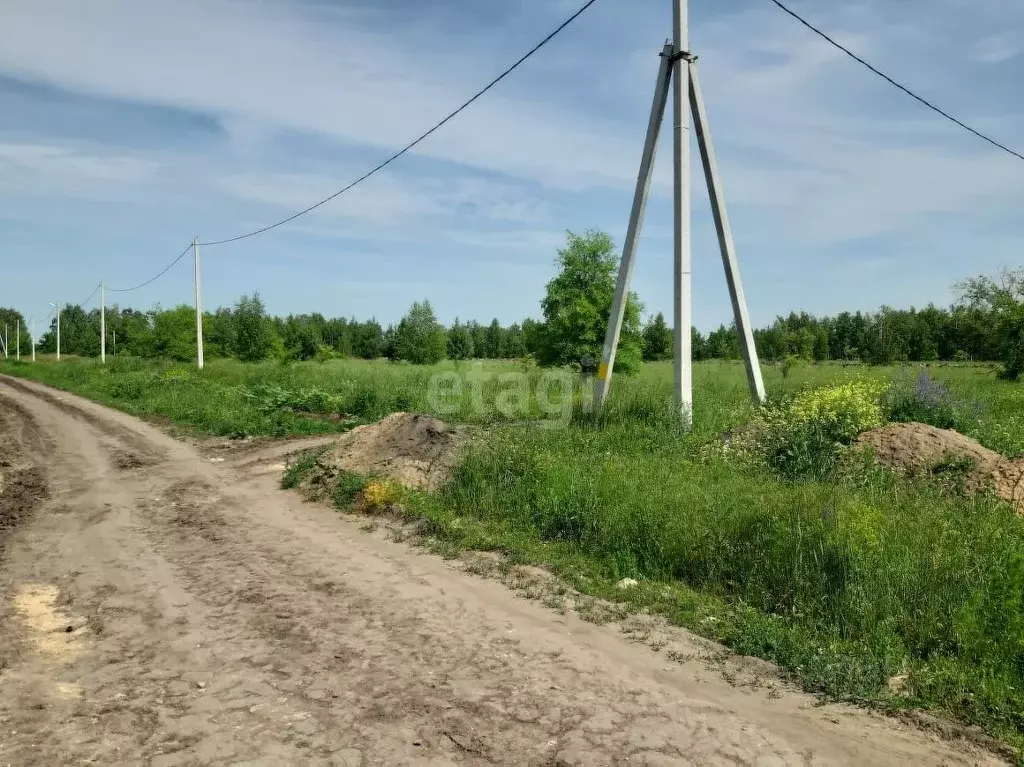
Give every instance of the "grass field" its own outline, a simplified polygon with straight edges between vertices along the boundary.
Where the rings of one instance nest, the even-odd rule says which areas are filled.
[[[754,417],[740,365],[714,362],[696,366],[694,430],[686,435],[673,426],[670,403],[671,366],[649,364],[638,377],[616,379],[609,408],[602,419],[565,420],[559,392],[538,405],[536,394],[544,373],[517,363],[487,363],[482,369],[450,363],[431,368],[359,361],[249,365],[217,360],[201,373],[182,365],[119,360],[104,367],[93,361],[0,365],[0,370],[65,388],[137,415],[160,418],[208,434],[307,434],[348,428],[332,411],[372,420],[397,409],[436,412],[451,420],[490,423],[489,438],[460,465],[450,483],[434,495],[410,494],[409,511],[429,519],[434,533],[451,548],[501,549],[518,561],[549,564],[583,591],[650,608],[742,652],[775,660],[808,688],[839,698],[942,710],[1018,746],[1024,744],[1024,522],[1008,506],[986,497],[963,498],[924,481],[910,483],[869,467],[814,477],[790,477],[716,451],[722,434]],[[1024,386],[998,381],[988,368],[930,367],[929,371],[962,405],[957,428],[1005,455],[1024,455]],[[849,379],[914,380],[918,369],[807,366],[794,369],[785,381],[777,369],[765,371],[772,396]],[[507,377],[464,386],[460,397],[430,394],[437,373],[480,376],[481,371]],[[499,393],[519,385],[530,390],[524,406],[499,408]],[[626,592],[613,586],[620,577],[636,578],[641,585]],[[546,416],[561,428],[539,428],[523,422]],[[901,694],[889,692],[890,679],[907,677]]]

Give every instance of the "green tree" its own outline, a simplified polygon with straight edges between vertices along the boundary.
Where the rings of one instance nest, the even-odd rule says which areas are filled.
[[[543,343],[543,334],[544,328],[543,324],[532,318],[525,318],[521,326],[523,338],[523,343],[526,353],[537,356]]]
[[[494,318],[486,330],[485,340],[486,348],[486,357],[492,359],[502,359],[505,355],[505,333],[498,319]]]
[[[352,328],[353,335],[352,354],[364,359],[374,359],[384,356],[384,334],[380,324],[374,318],[369,321],[359,323]]]
[[[1003,364],[1002,377],[1016,382],[1024,372],[1024,269],[1014,270],[1006,270],[996,279],[983,276],[972,278],[959,286],[963,296],[969,306],[988,312],[992,317],[999,357]]]
[[[473,358],[480,359],[486,357],[487,337],[487,329],[475,321],[471,321],[467,326],[472,340],[473,354]]]
[[[464,360],[473,358],[473,344],[472,337],[467,326],[460,323],[457,317],[454,323],[447,333],[447,357],[454,360]]]
[[[396,340],[397,332],[394,325],[390,325],[382,332],[381,355],[389,360],[393,360],[397,359],[397,353]]]
[[[194,308],[186,305],[180,305],[173,310],[153,310],[153,341],[152,352],[154,356],[181,361],[195,360],[197,356],[196,343],[195,312]]]
[[[220,307],[214,313],[204,312],[203,323],[204,353],[205,357],[218,357],[225,358],[231,356],[231,347],[233,331],[233,322],[230,308]]]
[[[658,312],[656,316],[649,321],[643,330],[643,360],[648,361],[658,361],[672,358],[674,349],[674,337],[673,330],[667,325],[663,313]]]
[[[256,291],[252,296],[244,295],[240,297],[232,313],[233,332],[232,339],[232,351],[235,357],[242,361],[253,362],[264,360],[269,356],[274,345],[274,337],[271,325],[266,316],[264,304]]]
[[[739,359],[741,355],[738,333],[734,325],[728,327],[721,325],[718,329],[709,333],[705,345],[705,356],[710,359]]]
[[[397,359],[404,360],[417,364],[432,364],[444,359],[447,351],[447,334],[443,326],[437,321],[433,308],[428,300],[414,302],[406,316],[402,318],[395,332],[395,355]]]
[[[694,361],[699,361],[707,359],[710,357],[708,346],[708,339],[704,337],[696,327],[691,327],[691,356]],[[673,350],[672,354],[674,357],[674,335],[673,338]]]
[[[617,266],[614,243],[608,234],[589,229],[583,236],[568,232],[565,247],[559,250],[556,262],[561,271],[547,285],[542,307],[545,323],[537,361],[548,366],[576,363],[586,356],[599,360],[614,296]],[[627,299],[616,359],[616,370],[625,373],[637,372],[643,355],[640,322],[641,304],[632,292]]]
[[[320,327],[308,316],[295,316],[291,315],[285,319],[281,333],[283,344],[287,357],[292,359],[309,360],[316,358],[324,342]]]
[[[504,353],[507,358],[521,358],[528,354],[524,332],[520,325],[514,323],[505,330],[505,336],[504,340],[505,344]]]

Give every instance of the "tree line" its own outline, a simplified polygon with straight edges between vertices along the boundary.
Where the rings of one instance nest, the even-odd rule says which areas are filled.
[[[383,327],[376,319],[328,318],[319,313],[268,316],[259,294],[244,295],[232,306],[204,313],[204,351],[207,357],[230,357],[248,362],[268,359],[323,360],[334,357],[385,358],[426,365],[445,359],[464,360],[533,357],[542,365],[579,364],[584,358],[599,359],[614,295],[618,258],[612,238],[601,231],[588,231],[581,235],[568,233],[565,247],[557,252],[558,273],[546,286],[539,320],[531,318],[504,327],[496,318],[487,324],[456,319],[448,328],[439,323],[430,301],[415,302],[401,321]],[[998,278],[976,277],[959,286],[961,299],[950,308],[896,309],[886,306],[874,312],[848,312],[822,317],[794,311],[753,332],[758,353],[763,360],[854,361],[875,364],[940,361],[1003,361],[1006,377],[1015,378],[1024,373],[1024,270],[1006,272]],[[168,309],[142,310],[112,306],[106,311],[107,353],[186,361],[196,358],[195,309],[183,305]],[[660,312],[641,323],[642,306],[634,292],[627,297],[616,360],[616,371],[634,373],[642,362],[672,358],[674,332]],[[61,312],[61,346],[64,353],[94,358],[100,354],[100,312],[67,304]],[[723,325],[707,334],[691,328],[694,360],[741,358],[737,328]],[[23,351],[29,349],[28,329],[20,312],[0,308],[0,321],[8,324],[12,338],[16,324],[21,322]],[[42,354],[56,351],[56,323],[54,319],[37,347]]]

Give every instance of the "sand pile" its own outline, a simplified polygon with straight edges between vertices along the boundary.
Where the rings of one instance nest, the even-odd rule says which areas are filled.
[[[959,459],[970,459],[963,462],[963,489],[969,493],[976,494],[990,491],[1024,511],[1024,458],[1010,459],[984,447],[974,440],[956,431],[940,429],[924,424],[911,422],[891,425],[860,434],[855,445],[872,448],[876,459],[880,464],[907,474],[936,473],[936,466],[949,466]]]
[[[393,413],[377,423],[357,427],[341,437],[320,460],[321,464],[361,474],[387,477],[415,489],[435,489],[447,479],[468,437],[468,431],[455,428],[438,419],[421,414]]]

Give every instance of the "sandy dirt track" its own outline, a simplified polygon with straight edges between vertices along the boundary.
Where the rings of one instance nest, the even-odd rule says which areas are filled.
[[[0,378],[0,765],[59,764],[590,765],[1001,764],[982,749],[847,707],[819,706],[807,695],[735,688],[700,664],[675,664],[647,647],[629,643],[614,628],[586,623],[517,597],[499,583],[467,575],[442,561],[361,531],[358,522],[277,489],[281,447],[232,454],[219,463],[133,418],[42,386]]]

